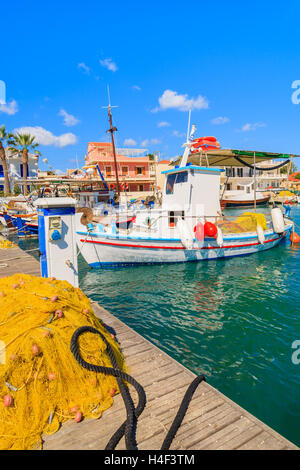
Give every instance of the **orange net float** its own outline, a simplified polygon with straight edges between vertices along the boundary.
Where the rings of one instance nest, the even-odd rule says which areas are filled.
[[[114,190],[115,188],[115,186],[112,182],[110,185],[109,183],[109,188],[110,190]]]
[[[124,191],[128,190],[128,184],[127,183],[123,183],[122,182],[121,187]]]

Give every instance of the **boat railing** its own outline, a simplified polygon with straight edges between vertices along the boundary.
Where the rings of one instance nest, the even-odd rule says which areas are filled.
[[[259,221],[256,217],[253,220],[250,215],[248,220],[246,220],[248,214],[243,213],[239,215],[212,215],[214,216],[206,215],[183,215],[182,220],[195,221],[195,227],[199,221],[203,224],[206,222],[211,222],[220,227],[222,231],[229,233],[233,232],[236,233],[240,233],[251,232],[256,229],[256,226]],[[177,221],[180,216],[179,214],[172,215],[166,214],[161,214],[152,220],[150,216],[144,224],[134,225],[134,229],[140,231],[157,231],[159,219],[168,219],[169,221],[167,227],[171,230],[176,228]],[[265,221],[266,227],[267,230],[271,228],[271,224],[272,220],[270,215],[262,214],[264,218],[260,218],[260,222]]]

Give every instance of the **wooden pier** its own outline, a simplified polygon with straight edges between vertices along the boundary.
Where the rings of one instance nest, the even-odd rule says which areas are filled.
[[[147,405],[138,422],[137,441],[139,450],[159,450],[165,436],[176,414],[186,389],[194,378],[194,374],[101,307],[93,301],[93,308],[96,315],[102,319],[105,324],[114,329],[127,363],[131,375],[144,387],[147,397]],[[183,422],[170,448],[176,450],[236,449],[241,450],[289,450],[298,448],[262,422],[243,409],[207,383],[202,382],[195,393]],[[66,422],[56,434],[44,437],[44,449],[83,449],[104,449],[109,439],[125,418],[125,409],[121,396],[117,395],[111,408],[105,411],[99,420],[88,419],[78,424],[72,421]],[[30,254],[17,247],[6,249],[0,249],[0,277],[20,272],[27,274],[40,275],[39,262]],[[117,447],[118,451],[125,448],[124,438]],[[135,391],[132,396],[136,398]]]

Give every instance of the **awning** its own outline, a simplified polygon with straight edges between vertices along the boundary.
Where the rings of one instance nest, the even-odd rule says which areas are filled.
[[[201,163],[202,165],[206,163],[206,155],[207,157],[209,166],[215,166],[220,167],[224,166],[231,167],[239,167],[244,166],[238,158],[243,160],[246,164],[253,165],[254,163],[254,154],[255,156],[255,164],[268,161],[275,159],[287,160],[292,157],[299,157],[299,155],[288,154],[267,152],[257,151],[251,151],[232,149],[221,149],[217,150],[212,150],[205,152],[199,153],[201,152],[190,154],[188,158],[188,162],[198,166],[202,155],[202,159]],[[179,164],[180,160],[179,158],[174,164]]]

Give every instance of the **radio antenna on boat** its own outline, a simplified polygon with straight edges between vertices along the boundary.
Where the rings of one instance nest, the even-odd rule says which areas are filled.
[[[185,147],[184,153],[182,157],[180,166],[182,167],[186,166],[189,154],[190,153],[191,143],[193,139],[194,134],[196,130],[196,128],[194,124],[193,123],[192,128],[190,132],[191,109],[190,108],[189,113],[188,123],[187,134],[186,143],[183,144],[183,147]]]
[[[112,125],[112,117],[111,108],[115,108],[119,106],[111,106],[110,102],[110,98],[109,85],[107,85],[108,97],[108,106],[102,108],[108,109],[108,118],[110,126],[110,127],[111,128],[106,131],[111,133],[111,137],[113,153],[115,170],[116,178],[116,188],[118,196],[120,195],[119,182],[117,165],[116,152],[115,148],[114,135],[113,135],[117,130],[117,128]]]

